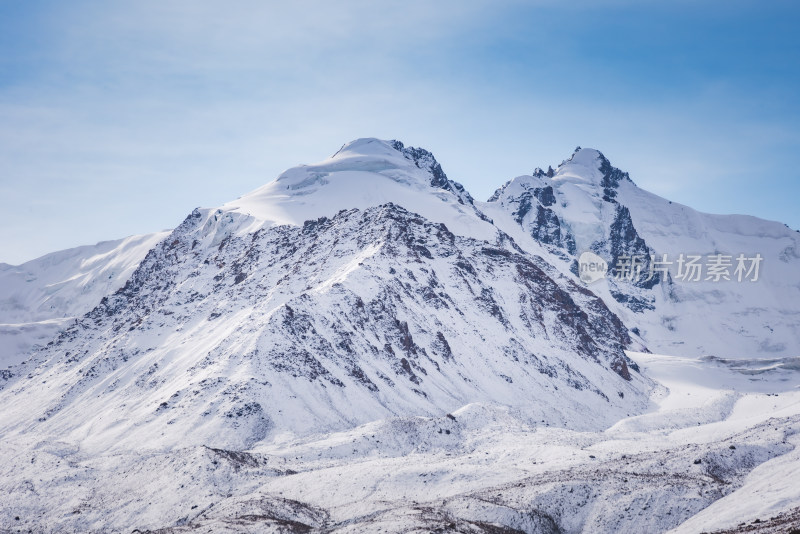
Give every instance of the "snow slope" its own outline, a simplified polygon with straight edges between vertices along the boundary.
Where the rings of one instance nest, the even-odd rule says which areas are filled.
[[[18,435],[0,450],[0,488],[5,496],[0,506],[0,523],[43,532],[130,530],[169,532],[434,532],[663,532],[710,532],[739,525],[773,525],[762,532],[787,532],[800,526],[800,496],[792,474],[797,471],[800,424],[800,399],[796,369],[763,371],[755,378],[718,361],[632,353],[644,371],[660,382],[651,412],[623,419],[607,430],[583,431],[521,420],[514,411],[496,405],[471,404],[441,416],[388,418],[336,433],[266,442],[246,451],[194,445],[165,452],[146,448],[99,453],[65,441],[38,441],[37,434]]]
[[[0,367],[17,364],[24,360],[33,346],[47,343],[61,330],[97,305],[102,297],[122,287],[143,258],[168,232],[152,233],[55,252],[17,266],[0,263]]]
[[[657,273],[649,283],[644,275],[635,283],[607,278],[589,286],[632,328],[636,328],[644,342],[652,351],[687,356],[713,355],[730,358],[771,357],[798,357],[800,348],[800,234],[779,223],[748,216],[704,214],[644,191],[635,185],[627,174],[613,167],[601,153],[592,149],[579,149],[553,172],[536,171],[534,175],[517,177],[498,190],[489,202],[476,205],[522,245],[527,242],[519,233],[549,247],[577,272],[575,261],[582,252],[593,251],[605,259],[613,269],[618,257],[638,255],[671,261],[668,277]],[[679,280],[677,262],[681,254],[702,256],[702,263],[707,263],[709,255],[730,256],[729,280],[707,280],[709,272],[704,270],[699,281]],[[744,276],[740,282],[735,275],[738,254],[761,258],[758,280]],[[648,273],[649,258],[641,270]]]

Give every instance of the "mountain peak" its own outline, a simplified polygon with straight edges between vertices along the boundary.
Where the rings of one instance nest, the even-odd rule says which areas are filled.
[[[328,184],[327,176],[337,173],[365,172],[379,174],[400,183],[413,186],[426,186],[449,191],[456,195],[460,203],[472,203],[472,199],[461,185],[448,179],[441,166],[432,153],[426,149],[407,146],[399,140],[382,140],[375,138],[360,138],[343,145],[333,156],[318,163],[298,166],[287,170],[276,179],[283,189],[308,192],[316,186]]]
[[[366,138],[359,138],[344,144],[330,159],[338,159],[339,160],[357,156],[368,156],[392,158],[397,156],[397,150],[393,145],[394,141],[389,141],[368,137]]]
[[[583,148],[578,146],[569,158],[565,160],[554,170],[550,165],[546,172],[538,166],[531,175],[520,176],[508,182],[496,190],[488,201],[491,202],[499,200],[503,193],[514,195],[526,190],[542,189],[550,187],[558,189],[569,184],[573,184],[585,189],[587,186],[594,190],[602,189],[602,199],[612,202],[616,197],[619,184],[625,181],[633,183],[628,173],[614,167],[601,151],[591,148]]]
[[[563,161],[559,167],[569,163],[581,164],[591,166],[597,160],[601,160],[606,159],[603,153],[599,150],[594,148],[577,146],[568,159]]]
[[[254,227],[276,224],[302,225],[305,221],[334,215],[342,209],[364,209],[392,202],[397,203],[433,221],[446,224],[458,234],[493,241],[496,231],[475,207],[472,198],[462,185],[449,179],[432,153],[424,149],[407,146],[396,140],[382,140],[374,138],[359,138],[344,145],[332,156],[318,163],[294,167],[284,172],[275,180],[221,207],[220,213],[243,221],[230,225],[231,232],[252,231]]]
[[[630,181],[628,174],[612,166],[610,162],[601,151],[591,148],[585,148],[577,147],[570,158],[560,164],[553,179],[576,179],[581,182],[597,183],[608,182],[604,185],[617,185],[622,179]]]

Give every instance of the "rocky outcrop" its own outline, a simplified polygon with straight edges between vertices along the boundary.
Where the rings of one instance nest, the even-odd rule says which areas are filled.
[[[601,152],[578,147],[571,157],[560,165],[555,172],[550,166],[546,172],[538,167],[530,177],[520,177],[506,184],[495,192],[488,202],[499,202],[537,242],[568,255],[572,262],[571,271],[577,275],[577,256],[586,250],[577,250],[574,226],[585,225],[586,212],[575,213],[571,205],[577,190],[587,197],[580,201],[583,211],[587,205],[595,207],[597,222],[591,242],[584,242],[583,247],[606,259],[613,279],[611,293],[616,301],[637,312],[653,308],[653,297],[644,292],[660,284],[662,276],[657,271],[650,276],[650,255],[654,252],[636,230],[628,208],[618,202],[618,189],[623,182],[633,183],[628,174],[613,166]]]
[[[441,166],[432,153],[422,148],[411,147],[407,147],[400,141],[394,140],[390,142],[392,147],[396,150],[400,151],[407,159],[414,162],[417,167],[428,171],[431,175],[430,186],[446,190],[452,192],[461,204],[473,204],[473,198],[460,183],[450,180],[444,172]]]

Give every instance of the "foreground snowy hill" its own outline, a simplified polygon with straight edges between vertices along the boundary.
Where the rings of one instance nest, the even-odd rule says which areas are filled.
[[[266,186],[216,209],[196,209],[170,234],[110,248],[98,275],[75,278],[74,288],[89,286],[124,266],[133,272],[55,338],[0,375],[0,493],[0,531],[51,532],[624,532],[699,531],[756,526],[775,531],[800,524],[799,493],[785,477],[798,472],[797,437],[800,424],[795,328],[793,235],[770,223],[712,227],[713,217],[696,214],[703,227],[675,225],[690,237],[672,240],[648,217],[661,207],[595,151],[579,151],[556,171],[515,179],[482,204],[446,175],[431,153],[396,142],[360,138],[319,164],[291,168]],[[700,283],[684,288],[665,273],[650,280],[580,282],[574,259],[585,249],[607,258],[660,251],[672,242],[699,250],[759,252],[764,256],[763,278],[747,287]],[[647,343],[688,349],[725,348],[719,335],[751,344],[756,316],[777,330],[771,359],[680,358],[646,355]],[[780,283],[766,276],[779,249],[786,254]],[[89,264],[76,259],[53,278],[66,280]],[[48,284],[39,283],[26,301],[41,303]],[[692,313],[714,313],[700,327]],[[756,304],[766,309],[740,316]],[[634,202],[652,202],[640,213]]]
[[[35,344],[47,344],[61,330],[96,306],[103,297],[122,287],[144,257],[168,232],[143,235],[56,252],[17,266],[0,263],[0,367],[19,364]]]
[[[447,416],[390,418],[332,434],[265,442],[246,452],[199,445],[164,451],[148,448],[145,434],[138,448],[104,453],[87,450],[74,441],[42,440],[34,433],[5,440],[0,455],[0,523],[11,531],[60,532],[252,532],[386,532],[515,533],[642,532],[759,532],[786,533],[800,527],[800,493],[795,482],[800,472],[800,393],[796,390],[797,371],[763,371],[756,381],[722,362],[634,354],[644,372],[662,382],[653,412],[621,420],[605,431],[576,431],[545,424],[527,424],[499,405],[470,404]]]
[[[604,155],[593,149],[579,149],[556,169],[516,178],[498,190],[488,203],[478,205],[497,225],[523,243],[519,231],[562,254],[577,275],[576,261],[583,252],[592,251],[604,259],[612,270],[608,277],[589,285],[636,332],[651,350],[669,354],[692,356],[711,355],[729,357],[798,357],[800,348],[800,234],[782,224],[742,215],[708,215],[639,189],[625,172],[613,167]],[[620,261],[637,256],[642,258],[640,277]],[[697,271],[687,265],[693,256]],[[740,255],[744,269],[737,272]]]

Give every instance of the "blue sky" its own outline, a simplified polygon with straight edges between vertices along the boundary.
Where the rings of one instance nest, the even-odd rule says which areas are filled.
[[[173,227],[196,206],[216,206],[268,182],[289,166],[325,159],[350,139],[369,136],[398,139],[433,151],[450,177],[462,182],[477,198],[484,199],[509,178],[564,160],[577,145],[597,148],[645,189],[707,212],[751,214],[800,227],[800,10],[798,2],[600,1],[293,2],[160,0],[118,3],[86,1],[58,2],[0,2],[0,262],[19,263],[50,251]]]

